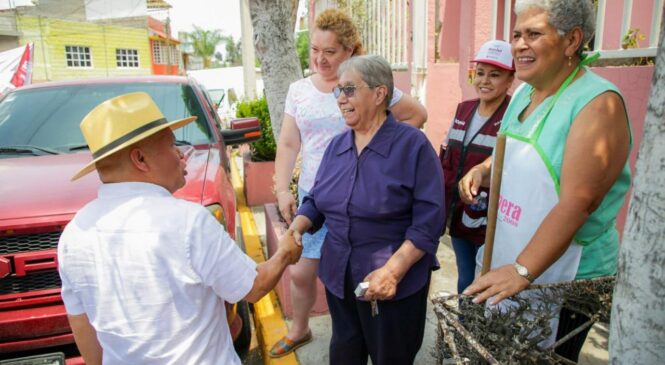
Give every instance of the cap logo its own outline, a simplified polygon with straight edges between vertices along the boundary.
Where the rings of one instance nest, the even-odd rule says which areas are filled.
[[[509,70],[514,70],[511,49],[511,45],[507,42],[499,40],[496,40],[487,42],[481,47],[473,61],[476,62],[484,62],[490,64]]]

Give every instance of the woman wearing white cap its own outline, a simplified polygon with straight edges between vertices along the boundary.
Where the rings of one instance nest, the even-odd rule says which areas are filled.
[[[510,44],[504,41],[494,40],[484,43],[473,61],[476,65],[473,84],[478,97],[459,104],[447,138],[447,148],[441,150],[441,163],[444,171],[447,214],[450,221],[449,232],[451,236],[456,258],[458,273],[457,289],[460,294],[474,279],[476,253],[484,241],[487,217],[487,204],[481,201],[477,204],[467,205],[460,200],[457,189],[459,179],[467,173],[469,169],[483,161],[492,154],[497,133],[504,113],[511,99],[507,93],[514,80],[513,62]],[[483,188],[478,195],[486,197],[489,192],[487,188]]]

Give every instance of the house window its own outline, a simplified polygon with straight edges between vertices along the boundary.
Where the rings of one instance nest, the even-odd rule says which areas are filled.
[[[153,41],[153,45],[152,49],[153,53],[153,63],[158,64],[167,64],[178,65],[180,62],[180,55],[175,45],[164,42],[158,41]]]
[[[86,46],[65,46],[67,66],[70,67],[88,68],[92,67],[91,54],[90,47]]]
[[[116,49],[116,61],[117,67],[126,68],[139,68],[139,63],[138,50],[134,49]]]
[[[157,41],[153,41],[153,49],[152,47],[153,55],[153,63],[158,64],[162,64],[166,62],[162,62],[162,49],[161,42]]]

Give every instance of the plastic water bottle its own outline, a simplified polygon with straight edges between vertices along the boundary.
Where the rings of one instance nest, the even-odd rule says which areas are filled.
[[[487,193],[483,190],[476,198],[477,203],[475,204],[470,205],[469,208],[474,211],[483,211],[487,209]]]

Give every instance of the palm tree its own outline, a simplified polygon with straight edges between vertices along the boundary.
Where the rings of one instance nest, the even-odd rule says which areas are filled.
[[[211,59],[215,52],[216,47],[224,39],[219,30],[205,30],[194,25],[194,31],[187,34],[192,43],[194,54],[202,58],[203,62],[204,68],[209,68],[211,64]]]

